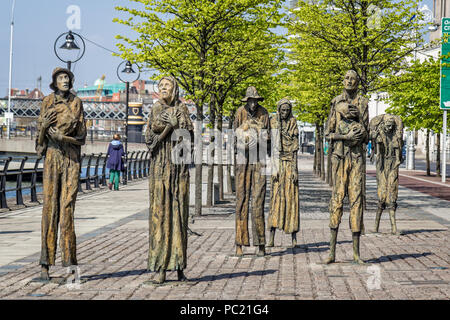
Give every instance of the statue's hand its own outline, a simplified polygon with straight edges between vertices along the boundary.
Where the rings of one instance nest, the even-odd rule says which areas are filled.
[[[362,139],[363,138],[363,134],[360,129],[356,128],[355,128],[349,132],[346,136],[347,140],[354,141],[358,141]]]
[[[51,127],[50,127],[48,131],[48,132],[50,136],[53,140],[61,142],[63,140],[64,136],[58,129]]]
[[[279,176],[278,169],[276,172],[272,173],[272,181],[274,182],[278,182],[279,180]]]
[[[298,175],[294,173],[291,175],[291,179],[295,185],[296,183],[297,185],[298,179]]]
[[[44,115],[41,122],[42,128],[45,130],[51,125],[56,122],[56,112],[52,109],[50,110],[48,110]]]
[[[358,107],[354,105],[350,104],[348,106],[349,119],[350,118],[354,119],[359,118],[360,115]]]
[[[172,127],[174,127],[178,125],[178,119],[176,115],[174,114],[168,115],[170,114],[165,113],[161,115],[161,120],[163,121]]]

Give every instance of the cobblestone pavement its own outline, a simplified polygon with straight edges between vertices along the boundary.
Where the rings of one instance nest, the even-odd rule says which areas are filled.
[[[157,274],[145,271],[148,246],[148,214],[145,209],[139,210],[137,206],[115,219],[110,219],[102,226],[98,223],[97,229],[78,232],[78,254],[80,282],[70,279],[66,268],[61,267],[59,255],[56,266],[51,268],[51,275],[69,278],[68,284],[31,282],[39,274],[38,253],[24,252],[20,263],[13,261],[0,267],[0,299],[165,299],[169,300],[192,299],[272,299],[276,300],[327,299],[450,299],[450,289],[448,229],[448,215],[441,215],[439,210],[450,202],[444,200],[433,206],[433,197],[401,187],[398,214],[398,226],[405,234],[401,236],[391,235],[387,212],[383,216],[380,235],[371,233],[376,205],[376,182],[369,175],[367,182],[368,197],[365,218],[366,232],[361,239],[361,255],[367,265],[355,265],[351,263],[352,255],[351,232],[348,226],[348,212],[343,218],[338,238],[337,263],[328,266],[321,263],[327,258],[329,236],[327,207],[330,196],[330,188],[320,180],[311,174],[312,158],[302,155],[300,165],[301,225],[296,249],[290,247],[290,236],[277,231],[274,248],[268,248],[266,257],[255,257],[255,247],[245,247],[243,258],[234,257],[234,203],[232,198],[217,207],[204,209],[204,216],[196,218],[190,225],[191,233],[188,246],[188,265],[185,272],[189,282],[177,282],[175,272],[169,272],[165,285],[155,285],[150,282]],[[95,201],[96,197],[103,197],[103,201],[112,203],[120,193],[107,192],[90,196],[89,201]],[[88,218],[89,214],[94,215],[82,201],[88,201],[81,198],[75,214]],[[130,193],[146,195],[145,186],[138,184],[128,189]],[[419,204],[427,202],[431,204],[425,212]],[[0,218],[0,227],[3,232],[3,220]],[[88,223],[87,218],[76,223]],[[144,208],[148,203],[142,199]]]

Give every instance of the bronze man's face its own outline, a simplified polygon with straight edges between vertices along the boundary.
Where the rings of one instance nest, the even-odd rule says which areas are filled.
[[[172,82],[167,79],[163,79],[159,84],[159,89],[162,99],[166,101],[169,101],[172,96],[174,88],[174,86]]]
[[[247,100],[247,104],[251,112],[254,112],[256,109],[258,104],[258,100],[254,98],[248,98]]]
[[[392,121],[387,121],[384,126],[384,131],[388,133],[393,131],[395,127],[395,123]]]
[[[70,90],[70,78],[67,73],[61,73],[57,75],[56,80],[56,86],[58,90],[62,92],[66,92]]]
[[[343,85],[344,83],[344,88],[347,90],[356,90],[358,86],[358,80],[356,75],[352,72],[347,72],[344,78]]]
[[[290,114],[291,108],[288,104],[283,104],[280,108],[280,115],[282,120],[287,120]]]

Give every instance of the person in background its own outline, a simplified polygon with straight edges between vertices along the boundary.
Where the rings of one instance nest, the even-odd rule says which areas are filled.
[[[111,191],[114,183],[114,190],[119,190],[120,173],[123,169],[123,162],[122,158],[125,154],[123,146],[120,140],[121,138],[119,134],[114,134],[113,139],[109,145],[107,153],[108,160],[107,161],[107,166],[110,170],[110,182],[108,186]]]

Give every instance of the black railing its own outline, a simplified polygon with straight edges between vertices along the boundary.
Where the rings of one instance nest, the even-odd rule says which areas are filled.
[[[0,172],[0,209],[9,208],[7,201],[8,197],[7,192],[15,192],[16,201],[16,205],[25,206],[23,199],[23,191],[30,188],[31,202],[38,202],[37,192],[38,182],[38,176],[42,178],[43,168],[38,165],[44,160],[41,158],[30,158],[25,156],[23,157],[9,157],[4,159],[0,159],[0,164],[3,163],[3,167]],[[79,192],[91,191],[95,189],[99,190],[106,186],[108,177],[106,166],[107,160],[106,154],[100,153],[99,154],[81,155],[80,177],[78,188]],[[122,177],[123,184],[123,175],[127,175],[128,181],[144,178],[148,176],[149,164],[149,151],[133,151],[128,153],[127,172],[123,172]],[[23,181],[25,175],[30,175],[30,186],[24,186]],[[14,180],[15,176],[16,188],[7,188],[7,181]],[[10,168],[11,162],[18,163],[18,168],[14,169]],[[25,168],[26,164],[32,161],[32,165]],[[83,191],[83,184],[85,185]]]
[[[86,141],[92,143],[95,141],[108,141],[108,142],[112,140],[115,134],[123,135],[125,131],[117,130],[107,130],[96,128],[89,128],[87,131]],[[37,131],[37,127],[33,125],[26,126],[11,126],[10,131],[10,137],[14,138],[18,137],[29,138],[32,140],[36,138]],[[0,138],[6,138],[7,134],[7,125],[0,125]]]

